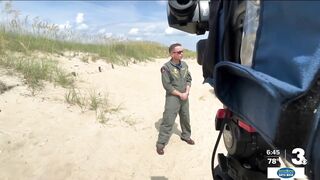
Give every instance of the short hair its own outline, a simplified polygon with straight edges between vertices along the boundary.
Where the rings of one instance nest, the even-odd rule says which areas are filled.
[[[175,47],[179,46],[183,46],[179,43],[175,43],[169,46],[169,53],[171,53]]]

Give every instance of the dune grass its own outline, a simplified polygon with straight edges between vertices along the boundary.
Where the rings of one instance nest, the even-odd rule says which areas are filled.
[[[30,35],[31,34],[19,34],[12,32],[7,32],[2,28],[0,31],[1,44],[4,45],[6,50],[23,52],[30,51],[39,51],[51,53],[61,53],[65,51],[84,52],[92,53],[93,54],[97,54],[99,58],[104,59],[108,62],[123,65],[128,64],[125,62],[133,59],[139,62],[151,60],[155,58],[163,58],[168,57],[167,47],[155,42],[143,41],[130,41],[118,42],[114,41],[106,44],[83,43],[66,41],[51,39],[47,37]],[[185,58],[195,58],[195,53],[186,49]]]
[[[74,88],[70,88],[66,94],[65,95],[65,100],[68,104],[73,105],[79,106],[83,112],[87,110],[90,110],[95,111],[98,122],[104,124],[108,122],[109,120],[109,116],[108,118],[107,114],[116,113],[122,110],[122,108],[121,104],[116,106],[111,105],[110,101],[107,96],[108,95],[102,95],[93,90],[88,92],[82,91],[78,89]]]
[[[9,69],[13,69],[22,74],[25,81],[28,86],[31,90],[33,95],[38,90],[40,90],[43,86],[43,81],[48,81],[66,88],[73,87],[74,85],[74,80],[71,74],[68,73],[58,66],[57,62],[53,60],[49,59],[41,59],[36,57],[28,56],[24,56],[22,57],[17,55],[4,53],[0,55],[0,66]]]

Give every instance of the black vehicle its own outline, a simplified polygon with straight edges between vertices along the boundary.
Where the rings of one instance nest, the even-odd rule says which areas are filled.
[[[200,40],[197,44],[197,60],[203,69],[204,83],[210,83],[214,88],[215,94],[224,105],[223,109],[218,110],[216,117],[216,130],[220,131],[214,150],[211,163],[213,178],[231,180],[253,180],[278,178],[300,178],[305,174],[307,179],[320,180],[320,124],[320,28],[320,1],[285,1],[251,0],[247,1],[237,0],[228,1],[216,0],[207,1],[201,0],[168,0],[168,22],[171,27],[190,33],[200,35],[208,31],[207,39]],[[214,159],[219,140],[222,135],[228,154],[218,153],[218,165],[214,167]],[[280,161],[284,161],[285,167],[280,166]]]

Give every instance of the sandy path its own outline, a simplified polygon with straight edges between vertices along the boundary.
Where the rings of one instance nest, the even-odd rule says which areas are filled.
[[[196,146],[191,146],[181,141],[179,137],[180,129],[178,119],[169,143],[165,150],[165,156],[159,156],[155,151],[155,143],[157,138],[159,123],[162,117],[164,102],[164,91],[161,84],[160,73],[160,67],[166,60],[162,59],[151,63],[133,64],[128,67],[116,66],[113,70],[110,65],[102,62],[92,63],[84,63],[80,61],[63,61],[65,69],[77,72],[77,77],[80,82],[78,86],[85,90],[94,90],[107,95],[114,105],[121,104],[122,110],[115,115],[104,126],[96,120],[95,112],[91,111],[81,112],[80,107],[70,106],[64,102],[65,89],[48,85],[44,91],[34,97],[28,96],[29,92],[19,80],[1,74],[1,77],[7,81],[22,84],[0,95],[0,179],[50,179],[54,180],[61,179],[97,179],[102,180],[125,179],[177,180],[181,179],[200,180],[211,179],[210,160],[213,146],[217,133],[214,129],[214,117],[216,110],[222,106],[214,96],[211,86],[202,84],[201,67],[197,65],[195,60],[187,60],[193,79],[190,97],[190,105],[192,136],[196,142]],[[98,72],[98,66],[102,67],[102,72]],[[223,149],[222,143],[219,148]]]

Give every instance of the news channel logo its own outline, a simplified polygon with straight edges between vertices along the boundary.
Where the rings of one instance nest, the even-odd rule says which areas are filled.
[[[306,178],[305,173],[305,168],[303,167],[268,167],[267,177],[268,179],[270,178],[279,179],[284,179],[289,180],[297,178]]]
[[[292,150],[293,159],[292,157],[291,162],[295,165],[300,167],[268,167],[267,170],[267,178],[270,179],[270,178],[277,179],[281,179],[289,180],[297,178],[306,178],[305,173],[305,168],[299,166],[304,166],[308,163],[305,157],[305,151],[301,148],[296,148]],[[274,165],[279,162],[280,154],[280,150],[267,150],[267,155],[268,163],[270,166]]]

